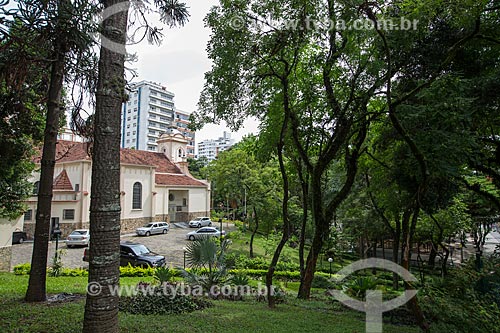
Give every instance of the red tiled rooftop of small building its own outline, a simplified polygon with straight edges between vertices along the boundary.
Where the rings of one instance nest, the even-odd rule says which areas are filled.
[[[87,152],[87,143],[58,140],[56,147],[56,163],[72,161],[91,160],[91,159]],[[42,156],[42,149],[38,149],[38,154],[34,157],[33,161],[40,164]]]
[[[179,175],[163,174],[155,174],[155,180],[156,184],[160,185],[179,186],[193,186],[206,187],[207,185],[200,181],[183,174]]]
[[[181,170],[162,153],[121,148],[120,151],[120,162],[124,164],[128,164],[144,166],[151,166],[156,167],[156,172],[167,173],[182,174]],[[87,151],[88,144],[87,143],[59,140],[56,147],[56,163],[79,161],[85,160],[90,161],[91,159]],[[37,156],[35,156],[34,161],[36,163],[41,163],[41,158],[42,150],[40,149]]]
[[[120,149],[120,157],[121,163],[127,164],[155,166],[156,168],[156,172],[182,174],[181,170],[166,157],[163,153],[143,151],[139,150],[127,149]]]
[[[65,169],[54,179],[53,186],[53,190],[73,191],[73,187]]]

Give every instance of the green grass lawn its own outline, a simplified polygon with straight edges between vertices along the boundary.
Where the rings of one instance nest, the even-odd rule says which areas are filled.
[[[183,315],[153,315],[149,316],[120,313],[120,322],[121,332],[279,332],[319,332],[360,333],[365,331],[364,314],[342,308],[338,303],[326,302],[320,300],[306,301],[297,300],[292,293],[287,304],[279,304],[276,309],[271,310],[263,303],[254,300],[240,301],[214,301],[214,306],[208,309]],[[74,332],[81,331],[84,311],[84,299],[74,302],[58,304],[27,304],[22,301],[28,282],[28,276],[19,276],[9,273],[0,273],[0,332]],[[83,294],[88,279],[84,277],[47,277],[47,289],[49,294],[65,292]],[[411,333],[420,331],[414,327],[384,324],[384,332],[392,333],[399,332]],[[151,278],[141,277],[139,278],[121,278],[121,284],[133,285],[140,281],[151,281]]]

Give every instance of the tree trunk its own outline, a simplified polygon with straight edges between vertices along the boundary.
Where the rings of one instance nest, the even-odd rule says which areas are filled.
[[[382,257],[385,261],[386,257],[385,252],[385,238],[383,238],[382,241],[381,245],[382,247]]]
[[[404,247],[402,250],[402,261],[401,265],[407,270],[409,271],[410,267],[411,255],[411,248],[412,238],[416,225],[418,218],[419,209],[418,207],[413,210],[413,215],[410,221],[411,210],[407,210],[403,218],[403,241]],[[417,297],[415,296],[409,300],[407,304],[409,309],[415,317],[417,323],[421,329],[425,332],[429,332],[429,325],[426,320],[422,310],[419,305]],[[405,290],[414,289],[414,286],[409,283],[404,281]]]
[[[440,243],[440,245],[443,250],[445,254],[444,259],[442,263],[442,270],[441,274],[443,278],[444,277],[447,275],[447,263],[450,253],[449,249],[442,243]]]
[[[61,95],[63,86],[66,52],[64,43],[61,36],[54,44],[54,52],[53,56],[54,60],[51,66],[50,86],[48,92],[47,110],[40,175],[33,249],[28,287],[25,298],[26,302],[40,302],[46,300],[46,281],[50,226],[51,216],[51,207],[56,151],[57,137],[61,113]],[[58,12],[59,16],[63,16],[61,2],[57,3],[59,7]]]
[[[257,212],[254,204],[253,209],[253,210],[255,218],[255,228],[252,233],[249,246],[250,248],[250,258],[253,258],[254,256],[253,247],[253,243],[256,232],[257,233],[259,225],[259,222]]]
[[[300,278],[301,282],[303,281],[305,272],[304,247],[305,247],[305,235],[308,217],[308,211],[309,207],[308,202],[308,180],[304,178],[302,170],[302,166],[298,163],[297,167],[302,189],[302,204],[303,208],[302,210],[303,214],[302,219],[299,242],[299,260]]]
[[[268,305],[271,309],[275,307],[275,299],[273,291],[274,291],[273,286],[273,277],[276,267],[278,261],[282,250],[288,239],[288,233],[283,233],[282,237],[275,251],[267,273],[266,274],[266,284],[268,301]]]
[[[104,9],[119,3],[123,6],[121,11],[104,20],[103,25],[104,34],[111,40],[124,47],[120,50],[113,51],[102,45],[100,51],[99,74],[96,98],[96,110],[94,122],[94,141],[92,153],[92,174],[90,220],[90,233],[92,241],[90,244],[89,285],[98,283],[101,287],[101,292],[96,295],[88,293],[85,308],[83,332],[119,332],[118,317],[118,295],[112,293],[111,287],[117,287],[119,283],[120,203],[120,128],[121,110],[125,92],[124,70],[125,50],[128,8],[128,0],[108,0],[104,2]]]
[[[431,249],[429,255],[428,262],[428,266],[431,270],[432,269],[435,267],[435,260],[437,256],[437,249],[436,251],[437,246],[438,245],[433,242],[430,243],[432,244]]]
[[[281,239],[275,251],[266,276],[266,282],[268,302],[268,306],[271,308],[275,308],[275,298],[273,292],[274,291],[273,284],[273,275],[282,250],[288,239],[290,234],[290,225],[288,217],[289,186],[288,178],[283,158],[284,142],[285,135],[288,128],[288,123],[289,119],[286,113],[285,115],[280,134],[280,139],[277,145],[277,152],[279,164],[283,182],[283,195],[282,210],[283,226]],[[284,86],[284,106],[287,107],[289,102],[288,89],[288,83],[285,79]]]
[[[306,263],[303,280],[301,282],[298,293],[298,298],[304,299],[308,299],[310,296],[310,292],[314,275],[316,268],[317,260],[323,245],[323,238],[324,230],[316,227],[316,229],[310,251],[309,252]]]
[[[393,236],[393,243],[392,252],[393,250],[392,258],[393,262],[397,264],[399,263],[399,250],[401,234],[401,224],[398,215],[395,222],[395,226]],[[399,287],[399,276],[397,273],[393,273],[393,289],[398,291]]]

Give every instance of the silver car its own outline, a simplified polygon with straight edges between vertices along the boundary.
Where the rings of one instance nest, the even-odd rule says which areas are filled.
[[[90,237],[90,233],[88,229],[77,229],[70,233],[66,240],[66,244],[68,248],[70,248],[74,246],[87,246],[89,245]]]
[[[194,227],[198,228],[206,226],[211,226],[212,224],[212,220],[211,222],[210,217],[197,217],[189,222],[189,227]]]
[[[203,237],[220,237],[221,235],[225,235],[225,231],[223,229],[222,234],[217,228],[211,227],[204,227],[194,231],[190,232],[186,235],[186,239],[191,240],[199,239]]]
[[[149,236],[155,234],[166,234],[169,230],[169,224],[166,222],[152,222],[147,224],[142,227],[136,229],[136,234],[140,236]]]

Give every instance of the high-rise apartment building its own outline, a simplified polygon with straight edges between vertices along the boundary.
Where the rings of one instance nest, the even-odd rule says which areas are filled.
[[[230,148],[234,144],[234,140],[231,137],[231,133],[224,131],[222,136],[217,139],[213,139],[205,140],[199,143],[198,144],[198,152],[197,156],[198,158],[202,157],[206,157],[209,161],[213,160],[217,157],[219,153]]]
[[[121,128],[122,132],[121,148],[133,148],[138,150],[157,151],[157,140],[160,135],[175,128],[183,134],[188,140],[187,153],[186,157],[194,157],[195,137],[195,133],[191,131],[187,128],[189,124],[189,113],[176,109],[173,100],[175,95],[164,87],[155,83],[146,81],[130,84],[129,96],[129,100],[123,104]]]

